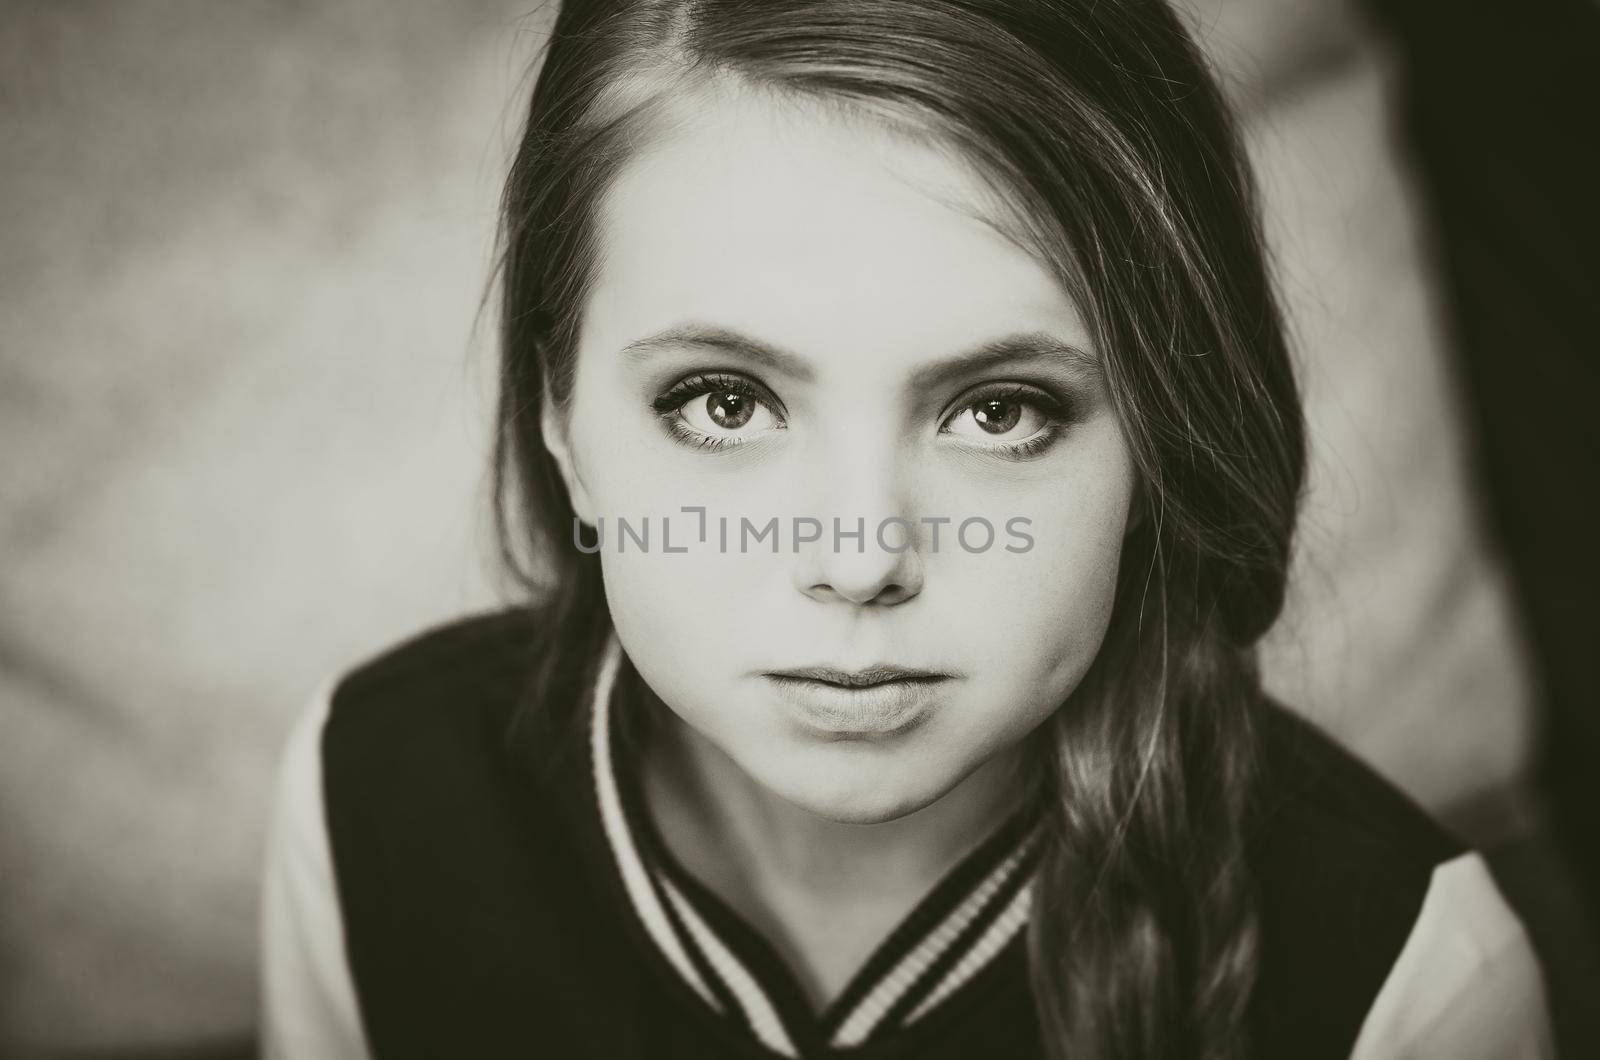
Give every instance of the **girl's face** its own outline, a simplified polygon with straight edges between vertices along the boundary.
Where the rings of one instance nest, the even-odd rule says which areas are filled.
[[[564,418],[546,409],[546,433],[582,519],[603,526],[602,565],[608,602],[621,643],[643,678],[678,716],[769,791],[822,817],[855,822],[887,821],[932,803],[1028,734],[1067,698],[1092,662],[1106,630],[1136,479],[1084,319],[1049,271],[982,217],[999,218],[981,180],[950,153],[868,122],[797,110],[753,96],[703,98],[626,165],[601,206],[597,273],[584,316],[572,401]],[[816,667],[854,674],[875,667],[901,667],[923,675],[859,690],[783,672]]]

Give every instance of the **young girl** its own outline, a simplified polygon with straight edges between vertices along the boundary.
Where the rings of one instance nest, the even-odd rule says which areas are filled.
[[[1159,0],[610,0],[563,5],[503,200],[503,377],[497,475],[507,557],[527,576],[531,603],[428,631],[330,682],[294,731],[284,764],[264,900],[264,1044],[272,1057],[488,1057],[1529,1057],[1550,1055],[1538,965],[1480,861],[1374,774],[1259,692],[1251,648],[1280,610],[1304,453],[1297,395],[1236,144],[1222,104],[1182,27]]]

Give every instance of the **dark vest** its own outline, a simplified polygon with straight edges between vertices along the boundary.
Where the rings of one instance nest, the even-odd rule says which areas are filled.
[[[576,723],[588,691],[581,671],[568,676],[560,704],[541,704],[540,756],[515,752],[507,736],[543,644],[535,612],[515,610],[471,618],[423,633],[350,672],[336,687],[322,741],[326,814],[349,963],[369,1044],[376,1057],[720,1058],[769,1058],[773,1055],[731,1032],[667,966],[632,914],[600,827],[583,728]],[[1411,931],[1435,866],[1461,849],[1411,802],[1311,726],[1275,706],[1264,713],[1264,815],[1252,859],[1263,898],[1263,953],[1253,1012],[1258,1056],[1347,1057],[1367,1011]],[[861,1059],[1042,1056],[1028,983],[1026,952],[1020,937],[954,1001],[887,1041],[843,1055]]]

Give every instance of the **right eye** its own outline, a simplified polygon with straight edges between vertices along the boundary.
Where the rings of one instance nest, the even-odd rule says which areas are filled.
[[[692,376],[676,384],[652,403],[674,438],[692,447],[714,449],[740,444],[770,431],[784,429],[786,425],[777,409],[777,403],[765,388],[744,377],[717,373]]]

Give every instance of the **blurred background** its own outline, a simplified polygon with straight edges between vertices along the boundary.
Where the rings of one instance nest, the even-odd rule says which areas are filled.
[[[257,881],[271,779],[288,727],[319,681],[408,633],[508,597],[492,561],[487,480],[494,369],[493,312],[479,312],[490,269],[495,202],[550,11],[504,0],[7,2],[0,6],[0,630],[0,1055],[22,1057],[250,1057],[255,1027]],[[1540,950],[1567,1055],[1600,1055],[1590,1003],[1600,992],[1585,885],[1591,853],[1572,823],[1584,789],[1571,764],[1594,754],[1594,684],[1571,663],[1593,640],[1593,618],[1569,600],[1593,585],[1593,562],[1565,566],[1562,598],[1535,554],[1582,548],[1590,534],[1514,459],[1550,431],[1584,477],[1563,487],[1582,499],[1593,492],[1593,418],[1563,420],[1597,396],[1593,334],[1574,313],[1597,296],[1561,240],[1570,216],[1522,218],[1510,202],[1549,203],[1539,142],[1494,152],[1510,121],[1435,85],[1483,83],[1472,47],[1522,38],[1537,115],[1572,142],[1562,106],[1594,118],[1597,102],[1563,80],[1595,7],[1552,3],[1552,22],[1425,42],[1454,8],[1319,0],[1184,0],[1187,13],[1235,99],[1263,185],[1267,227],[1299,356],[1315,451],[1291,607],[1264,650],[1267,683],[1485,850]],[[1485,415],[1483,394],[1521,401],[1493,375],[1503,361],[1544,389],[1506,420]],[[1522,318],[1474,318],[1481,283],[1503,293]],[[1477,136],[1477,185],[1453,183],[1451,159]],[[1545,351],[1543,363],[1519,346],[1482,353],[1496,326]],[[1568,300],[1523,305],[1547,288]],[[1511,278],[1467,268],[1488,259]]]

